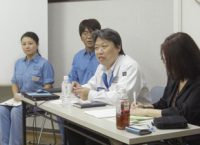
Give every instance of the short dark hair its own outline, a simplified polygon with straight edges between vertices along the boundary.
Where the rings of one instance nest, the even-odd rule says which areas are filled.
[[[165,59],[166,67],[168,75],[174,79],[179,80],[190,79],[194,79],[198,76],[200,76],[200,51],[197,45],[193,39],[187,34],[182,32],[177,32],[167,37],[161,46],[161,58]]]
[[[39,38],[36,33],[32,32],[25,32],[21,37],[21,42],[24,37],[29,37],[33,39],[36,43],[38,46],[39,42]]]
[[[119,55],[120,54],[124,55],[125,54],[122,48],[122,41],[120,36],[118,32],[112,29],[108,28],[104,29],[94,31],[92,35],[93,41],[95,43],[97,38],[99,37],[99,38],[107,40],[113,42],[116,47],[120,49]]]
[[[95,19],[86,19],[82,21],[81,22],[79,25],[79,31],[80,37],[81,35],[85,30],[86,28],[90,31],[92,32],[93,31],[102,29],[101,28],[101,26],[99,22]]]

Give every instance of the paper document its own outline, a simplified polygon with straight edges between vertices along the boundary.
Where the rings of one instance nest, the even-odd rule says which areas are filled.
[[[137,116],[131,115],[130,117],[131,119],[140,121],[152,119],[154,117],[141,116]]]
[[[146,124],[150,122],[151,123],[153,119],[153,117],[149,117],[137,116],[132,116],[131,114],[130,119],[130,125],[135,124],[139,125],[144,124]],[[116,118],[112,118],[114,117],[110,118],[105,119],[114,123],[115,121],[116,123]],[[138,120],[136,120],[137,117]]]
[[[130,117],[130,122],[133,123],[139,123],[140,121],[149,120],[153,119],[153,117],[140,116],[136,116],[132,115]]]
[[[58,100],[51,100],[50,102],[54,104],[62,104],[62,100],[60,99],[56,99]]]
[[[83,111],[86,113],[95,117],[100,118],[115,117],[116,115],[116,109],[114,108],[110,109],[105,109],[93,110]]]
[[[22,104],[22,102],[21,101],[17,101],[13,98],[10,99],[1,103],[0,104],[0,105],[9,106],[18,106]]]

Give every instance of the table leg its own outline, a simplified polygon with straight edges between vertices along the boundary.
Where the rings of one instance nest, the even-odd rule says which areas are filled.
[[[23,130],[22,128],[23,138],[23,145],[26,145],[26,103],[24,102],[22,102],[22,114],[23,112],[22,117],[23,117],[22,120],[22,124]]]
[[[66,123],[65,119],[63,122],[64,124],[63,123],[64,131],[64,137],[63,135],[64,139],[64,145],[68,145],[67,141],[68,143],[67,139],[68,141],[67,133],[67,128],[65,127]]]

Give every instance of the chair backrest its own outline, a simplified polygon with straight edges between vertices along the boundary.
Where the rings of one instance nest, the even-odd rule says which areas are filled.
[[[163,95],[165,87],[161,86],[154,86],[151,90],[149,96],[150,94],[151,100],[152,98],[152,103],[154,103],[158,101],[159,101],[159,100]]]

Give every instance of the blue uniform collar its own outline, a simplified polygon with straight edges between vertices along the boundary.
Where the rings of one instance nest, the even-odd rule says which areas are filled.
[[[34,55],[34,57],[29,61],[38,62],[39,60],[40,56],[41,57],[38,53]],[[24,60],[25,61],[27,61],[27,57],[25,55]]]
[[[95,52],[93,51],[87,51],[85,48],[84,53],[84,55],[88,55],[93,56],[95,55]]]

